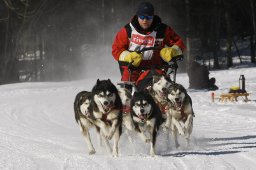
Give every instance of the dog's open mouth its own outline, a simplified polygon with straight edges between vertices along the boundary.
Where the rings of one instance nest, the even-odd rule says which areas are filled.
[[[85,111],[84,114],[86,117],[89,117],[90,114],[89,111]]]
[[[180,101],[176,101],[176,107],[181,108],[182,106],[182,102]]]
[[[147,116],[143,114],[142,114],[138,116],[143,122],[146,120]]]
[[[111,103],[108,105],[101,104],[104,111],[106,113],[110,112],[113,108],[114,107],[113,103]]]
[[[161,97],[165,97],[166,95],[166,93],[164,92],[160,92]]]
[[[167,96],[166,92],[160,91],[159,92],[159,96],[163,99],[165,99]]]

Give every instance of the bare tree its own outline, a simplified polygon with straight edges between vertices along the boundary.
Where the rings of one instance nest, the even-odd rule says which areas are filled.
[[[256,62],[255,59],[255,51],[256,39],[255,41],[256,37],[256,27],[255,14],[255,10],[254,12],[255,8],[255,2],[252,0],[250,0],[251,12],[252,16],[253,34],[251,37],[250,41],[251,43],[251,62],[254,63]]]
[[[232,55],[231,46],[232,48],[232,28],[231,24],[230,11],[230,7],[231,3],[229,0],[225,2],[226,6],[225,17],[226,22],[227,34],[227,66],[228,68],[233,66]]]

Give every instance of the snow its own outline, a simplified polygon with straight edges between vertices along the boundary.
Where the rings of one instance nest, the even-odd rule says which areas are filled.
[[[212,71],[210,76],[217,78],[217,85],[221,88],[214,93],[217,96],[228,91],[230,86],[237,85],[240,74],[244,74],[246,79],[246,90],[250,93],[249,97],[250,101],[246,103],[242,101],[221,103],[217,101],[214,103],[211,102],[211,91],[205,92],[199,91],[189,92],[193,102],[193,106],[196,116],[194,119],[194,127],[191,139],[191,146],[185,148],[185,139],[179,138],[182,147],[175,149],[172,136],[167,137],[166,133],[160,132],[158,136],[156,149],[158,155],[154,157],[149,157],[149,144],[145,144],[138,138],[132,134],[134,144],[128,142],[126,133],[122,135],[120,141],[120,157],[114,158],[107,152],[105,148],[100,147],[94,128],[91,132],[93,141],[96,151],[96,155],[88,155],[85,142],[75,121],[73,110],[73,103],[75,95],[82,90],[90,90],[96,81],[96,77],[80,81],[72,82],[51,83],[47,82],[41,83],[24,83],[4,85],[0,86],[0,170],[7,170],[12,169],[24,170],[47,169],[66,169],[70,170],[77,169],[88,169],[92,170],[103,169],[119,169],[121,170],[132,169],[148,170],[153,169],[214,169],[218,170],[227,169],[255,169],[256,161],[256,67],[252,68],[244,68],[216,71]],[[188,88],[188,78],[186,74],[177,74],[177,81]],[[117,84],[119,78],[115,76],[110,79]]]

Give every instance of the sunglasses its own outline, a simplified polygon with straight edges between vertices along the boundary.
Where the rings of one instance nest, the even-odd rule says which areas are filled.
[[[139,15],[138,17],[142,20],[146,19],[147,20],[152,20],[154,16],[149,16]]]

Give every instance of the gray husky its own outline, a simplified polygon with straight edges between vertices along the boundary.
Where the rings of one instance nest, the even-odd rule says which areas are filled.
[[[187,141],[187,145],[189,145],[190,136],[192,132],[193,126],[193,118],[194,114],[192,106],[192,101],[186,90],[183,86],[179,84],[173,83],[174,84],[170,85],[167,91],[167,97],[169,105],[169,113],[168,111],[169,116],[167,121],[165,125],[171,128],[174,138],[176,147],[180,146],[179,145],[177,139],[177,133],[185,137]]]
[[[167,98],[167,90],[172,83],[173,83],[171,79],[168,77],[164,75],[154,75],[153,78],[152,85],[147,88],[147,90],[153,98],[156,103],[159,107],[161,111],[162,118],[163,118],[165,123],[163,123],[163,130],[166,131],[169,127],[169,121],[167,120],[171,119],[169,117],[170,114],[168,114],[169,112],[169,102]]]

